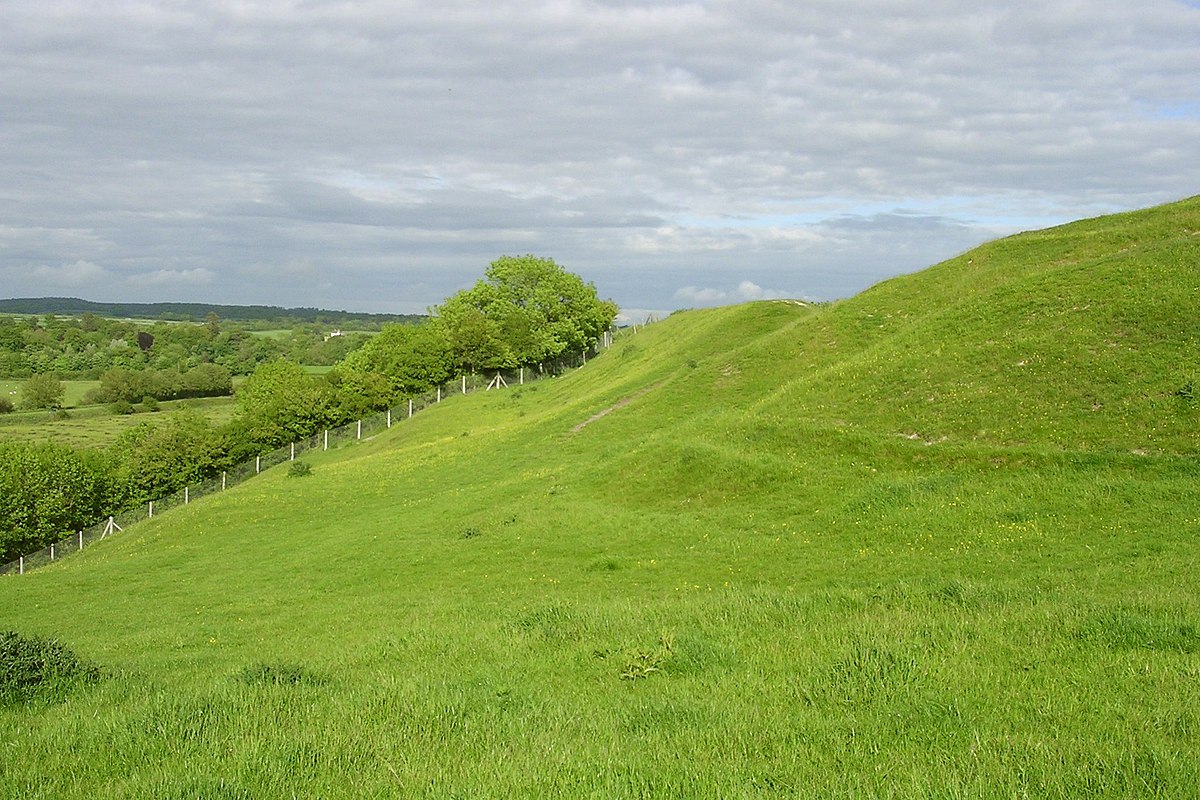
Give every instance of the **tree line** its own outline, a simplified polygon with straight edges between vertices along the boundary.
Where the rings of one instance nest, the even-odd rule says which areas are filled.
[[[332,365],[369,339],[369,332],[358,332],[334,336],[340,329],[311,322],[287,329],[256,330],[245,323],[230,322],[210,313],[202,322],[146,322],[98,317],[90,312],[71,318],[48,315],[41,317],[0,316],[0,378],[27,378],[34,375],[52,374],[61,379],[95,380],[108,370],[116,368],[135,371],[154,370],[190,370],[202,364],[217,364],[235,375],[247,375],[260,364],[282,356],[307,365]]]
[[[134,427],[103,451],[77,451],[54,444],[0,443],[0,560],[7,561],[104,517],[194,485],[258,454],[397,405],[442,385],[460,374],[515,367],[554,370],[559,359],[594,346],[615,321],[616,304],[598,298],[595,287],[546,258],[506,256],[492,263],[484,278],[430,310],[432,315],[416,324],[389,324],[323,375],[311,374],[295,361],[282,357],[260,363],[235,392],[236,413],[231,421],[217,426],[195,411],[183,409]],[[151,382],[164,377],[120,366],[103,374],[96,401],[152,396]],[[199,371],[204,379],[227,380],[228,373],[212,363],[171,374],[170,386],[185,386],[187,377]]]
[[[149,319],[188,322],[202,321],[212,313],[224,319],[250,323],[264,323],[270,328],[287,327],[307,323],[365,329],[388,323],[415,321],[419,315],[352,312],[305,307],[293,308],[257,305],[230,305],[170,302],[148,303],[115,303],[88,301],[78,298],[44,297],[36,298],[0,299],[0,314],[75,316],[89,314],[105,317]]]

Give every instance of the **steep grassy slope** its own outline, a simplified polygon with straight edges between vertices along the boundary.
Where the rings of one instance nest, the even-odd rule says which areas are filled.
[[[0,708],[0,796],[29,797],[802,797],[1187,796],[1200,782],[1200,593],[1195,582],[1200,509],[1195,408],[1176,394],[1195,355],[1196,201],[1181,204],[1006,240],[828,307],[772,303],[681,313],[622,340],[583,371],[520,388],[456,398],[367,443],[314,457],[311,477],[290,479],[283,469],[168,514],[47,569],[0,580],[0,627],[61,638],[110,674],[61,701]]]

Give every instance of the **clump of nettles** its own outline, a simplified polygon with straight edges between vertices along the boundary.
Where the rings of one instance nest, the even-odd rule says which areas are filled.
[[[78,657],[74,652],[56,640],[32,636],[27,637],[10,630],[0,632],[0,703],[17,703],[30,701],[38,697],[55,698],[78,685],[96,682],[100,676],[99,668]]]
[[[301,461],[292,461],[287,474],[292,477],[302,477],[310,475],[312,471],[311,467],[308,463]]]

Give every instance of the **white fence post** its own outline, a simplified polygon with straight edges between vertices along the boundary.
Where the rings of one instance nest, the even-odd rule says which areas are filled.
[[[410,398],[408,402],[408,416],[410,419],[413,414],[413,400]]]
[[[440,403],[441,401],[441,388],[439,385],[437,388],[437,400],[436,402]]]
[[[362,421],[358,420],[357,422],[356,439],[361,440],[362,436]]]
[[[19,555],[19,574],[22,575],[24,574],[24,557]]]
[[[148,504],[148,519],[153,518],[153,501],[151,500]]]
[[[50,560],[53,561],[55,560],[55,545],[52,543],[50,546]]]
[[[185,505],[189,504],[190,498],[189,487],[185,486],[184,495]]]
[[[465,394],[467,393],[466,382],[466,376],[467,375],[463,374],[462,379],[462,393]]]
[[[83,542],[83,532],[79,530],[78,535],[78,547],[81,551],[84,545]]]
[[[290,446],[290,460],[293,461],[295,460],[295,441]]]
[[[261,456],[256,456],[256,474],[259,474],[261,471]]]
[[[223,470],[222,475],[222,490],[226,490],[226,484],[227,472]]]
[[[390,407],[387,411],[387,428],[390,429],[392,421],[392,415]]]
[[[519,385],[523,385],[524,381],[524,369],[522,365],[519,372]]]
[[[324,432],[323,450],[328,450],[329,432],[327,428]]]

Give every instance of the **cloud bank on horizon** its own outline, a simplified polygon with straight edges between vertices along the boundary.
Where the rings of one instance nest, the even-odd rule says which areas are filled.
[[[1000,234],[1181,198],[1200,191],[1200,10],[1192,0],[1035,2],[1031,0],[887,0],[784,2],[777,0],[462,0],[436,4],[382,0],[208,0],[204,2],[47,0],[0,4],[0,297],[71,295],[100,300],[250,303],[416,313],[477,279],[499,255],[532,253],[553,258],[625,307],[663,310],[760,298],[833,299],[934,263]]]

